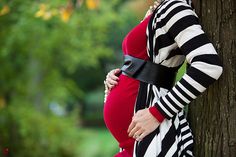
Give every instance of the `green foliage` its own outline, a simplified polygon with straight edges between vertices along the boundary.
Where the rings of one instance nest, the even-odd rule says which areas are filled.
[[[187,65],[185,62],[180,68],[178,71],[176,78],[176,81],[179,81],[182,77],[186,71]]]
[[[104,130],[104,128],[97,128],[91,129],[91,128],[89,129],[85,129],[80,132],[83,137],[86,138],[86,142],[85,140],[80,146],[79,149],[81,153],[80,154],[81,157],[111,157],[115,155],[115,154],[119,152],[119,149],[118,144],[113,137],[109,134],[107,130]]]
[[[83,141],[83,137],[78,133],[78,129],[73,118],[63,117],[57,117],[53,115],[49,114],[45,114],[41,113],[30,107],[21,107],[17,108],[12,105],[5,109],[0,111],[0,130],[6,130],[1,133],[1,142],[0,149],[3,150],[3,148],[9,148],[11,155],[15,157],[38,157],[42,156],[47,157],[55,156],[60,157],[78,157],[79,153],[78,151],[81,141]]]
[[[83,115],[83,120],[86,125],[94,125],[92,126],[104,125],[103,116],[103,108],[104,102],[103,104],[104,98],[104,93],[101,89],[88,93],[85,98],[85,102],[83,103],[87,104],[84,106]]]
[[[12,105],[3,110],[0,110],[0,130],[4,130],[1,134],[0,150],[8,148],[11,156],[18,157],[53,157],[51,156],[60,157],[108,157],[112,156],[119,151],[118,146],[113,137],[106,130],[99,128],[91,129],[87,129],[77,128],[78,124],[75,121],[76,116],[68,117],[57,117],[57,116],[36,111],[33,107],[21,107],[17,109]]]
[[[0,149],[9,148],[12,157],[36,157],[41,156],[45,157],[49,156],[64,157],[82,156],[101,157],[111,156],[117,151],[114,147],[114,142],[106,144],[102,148],[103,140],[112,139],[104,132],[84,131],[80,127],[80,119],[76,116],[68,115],[60,117],[51,114],[48,107],[51,102],[55,102],[65,107],[71,104],[75,110],[71,112],[79,115],[76,104],[83,105],[82,108],[88,110],[86,117],[92,121],[101,120],[103,104],[103,81],[106,72],[113,67],[117,67],[121,65],[119,60],[122,56],[121,47],[122,40],[124,36],[137,22],[135,15],[123,9],[125,4],[125,0],[117,0],[113,1],[107,0],[101,1],[100,7],[94,10],[90,10],[85,6],[86,2],[81,6],[70,6],[70,1],[56,0],[52,1],[44,0],[39,1],[23,0],[25,1],[17,0],[12,1],[4,0],[0,2],[0,61],[1,65],[0,84]],[[87,137],[91,137],[90,142],[100,133],[104,136],[100,136],[96,139],[100,142],[94,142],[93,151],[86,150],[87,154],[83,154],[85,148],[90,147],[91,143],[85,143]],[[6,6],[10,9],[2,15],[2,9]],[[39,16],[39,11],[43,11],[43,6],[45,16]],[[115,65],[110,63],[116,60]],[[55,15],[49,15],[56,11]],[[67,20],[63,16],[68,15]],[[61,13],[66,10],[67,12]]]
[[[40,5],[38,1],[25,0],[23,4],[20,0],[5,2],[12,9],[9,13],[0,17],[0,48],[0,56],[1,68],[0,83],[1,87],[0,91],[0,95],[7,96],[11,98],[22,99],[26,98],[30,101],[44,97],[38,104],[46,104],[52,100],[63,101],[67,101],[68,97],[75,97],[82,100],[84,96],[84,91],[93,90],[101,86],[106,71],[111,69],[109,62],[116,57],[121,58],[122,54],[121,49],[121,43],[124,36],[131,26],[134,26],[135,19],[133,14],[128,14],[124,11],[113,11],[114,7],[121,5],[121,1],[115,1],[111,3],[107,3],[107,1],[102,1],[101,7],[97,10],[89,11],[83,7],[76,9],[70,19],[67,23],[63,22],[60,17],[56,17],[46,20],[35,17]],[[48,6],[51,10],[60,8],[63,5],[67,4],[63,1],[39,1]]]

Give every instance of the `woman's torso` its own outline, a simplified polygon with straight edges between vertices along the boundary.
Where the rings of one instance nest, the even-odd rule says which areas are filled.
[[[127,130],[132,118],[134,110],[134,106],[138,92],[139,85],[139,81],[129,77],[122,74],[119,77],[118,85],[113,88],[109,94],[106,101],[104,105],[104,119],[107,126],[113,135],[117,140],[120,144],[121,147],[127,147],[124,145],[133,145],[134,141],[133,139],[128,137]],[[146,45],[147,41],[146,36],[146,30],[150,16],[143,21],[131,30],[126,36],[123,41],[122,47],[124,55],[130,55],[134,57],[146,60],[149,58],[146,51]]]

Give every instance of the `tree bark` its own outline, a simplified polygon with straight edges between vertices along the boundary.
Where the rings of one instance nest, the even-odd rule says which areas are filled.
[[[209,87],[207,91],[200,96],[190,105],[188,115],[189,121],[195,137],[195,148],[194,152],[196,157],[236,157],[236,0],[196,0],[195,5],[196,11],[199,17],[204,30],[213,43],[223,63],[224,69],[223,74],[219,80]]]

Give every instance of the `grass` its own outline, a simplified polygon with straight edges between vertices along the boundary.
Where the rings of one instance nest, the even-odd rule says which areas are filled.
[[[84,139],[82,143],[79,147],[80,150],[78,151],[82,152],[81,157],[111,157],[119,151],[118,144],[112,136],[108,131],[107,129],[103,128],[84,128],[80,130],[80,133]]]

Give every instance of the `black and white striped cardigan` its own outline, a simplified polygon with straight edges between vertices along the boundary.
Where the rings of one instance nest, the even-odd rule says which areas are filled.
[[[147,30],[147,50],[151,61],[169,67],[178,67],[182,65],[185,59],[190,66],[181,79],[175,85],[171,90],[159,88],[154,85],[144,83],[140,83],[139,93],[137,99],[135,107],[135,111],[148,107],[155,106],[160,112],[166,118],[154,132],[150,134],[140,142],[135,142],[134,157],[168,157],[189,156],[193,156],[192,150],[193,148],[193,138],[191,130],[185,118],[183,108],[204,91],[205,91],[207,87],[219,78],[222,72],[222,66],[216,51],[204,32],[201,27],[197,16],[186,0],[164,0],[154,12],[150,20]]]

